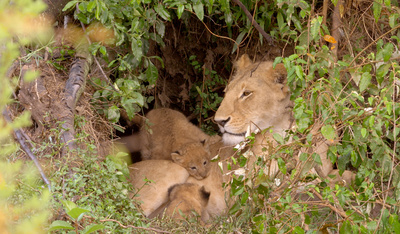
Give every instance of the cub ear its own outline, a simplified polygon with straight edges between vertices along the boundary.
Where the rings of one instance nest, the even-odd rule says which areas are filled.
[[[235,66],[236,70],[242,70],[251,65],[252,65],[252,62],[248,54],[244,54],[239,58],[240,59],[236,61]]]
[[[274,71],[275,82],[278,83],[282,84],[286,84],[287,80],[287,73],[286,69],[282,63],[280,63],[275,66]]]
[[[172,153],[171,152],[171,157],[173,162],[177,163],[181,163],[183,160],[184,156],[183,156],[181,151],[176,151]]]

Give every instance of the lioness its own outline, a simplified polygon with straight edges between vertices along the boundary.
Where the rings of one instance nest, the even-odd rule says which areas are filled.
[[[154,159],[171,160],[183,167],[186,168],[190,175],[198,179],[203,179],[209,174],[210,152],[208,148],[208,140],[209,136],[204,133],[197,127],[188,121],[182,113],[171,109],[163,108],[151,110],[146,116],[150,126],[144,124],[140,132],[142,148],[141,152],[143,160]]]
[[[273,63],[269,61],[252,63],[248,55],[243,55],[235,64],[236,71],[230,82],[225,89],[225,96],[218,109],[215,115],[215,120],[218,124],[223,135],[223,140],[226,145],[234,145],[239,143],[244,140],[246,135],[255,132],[269,128],[274,132],[284,136],[286,131],[292,127],[294,121],[292,113],[292,109],[293,105],[290,99],[290,93],[287,84],[287,73],[283,64],[278,64],[273,69]],[[264,156],[270,163],[267,173],[273,177],[279,171],[277,161],[269,158],[266,154],[276,146],[276,142],[268,131],[264,134],[257,134],[254,145],[250,153],[250,162],[254,162],[257,156]],[[321,155],[322,166],[313,164],[313,166],[321,177],[325,177],[332,172],[333,167],[331,161],[325,156],[328,149],[328,144],[325,140],[320,140],[315,142],[313,151]],[[315,135],[319,131],[319,127],[318,129],[311,132]]]
[[[201,216],[201,220],[205,222],[209,219],[209,215],[206,209],[207,204],[209,200],[210,193],[205,190],[203,185],[200,187],[199,185],[190,183],[185,183],[181,184],[176,184],[172,186],[168,189],[168,195],[169,201],[163,206],[158,209],[149,216],[149,218],[156,217],[156,216],[160,217],[164,214],[175,219],[180,220],[193,216],[195,212]]]

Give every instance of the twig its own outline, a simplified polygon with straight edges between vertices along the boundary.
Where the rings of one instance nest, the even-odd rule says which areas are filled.
[[[134,226],[130,225],[126,225],[126,226],[122,224],[119,221],[111,219],[102,219],[104,220],[100,220],[100,222],[105,222],[109,221],[118,223],[121,227],[126,228],[130,228],[146,230],[152,231],[160,233],[172,233],[170,232],[161,230],[153,228],[139,227]]]
[[[341,216],[345,219],[348,219],[348,217],[344,211],[342,210],[344,209],[339,209],[333,206],[328,202],[324,202],[326,203],[322,203],[319,205],[323,205],[328,207],[333,211],[340,215]],[[311,189],[311,190],[321,201],[325,201],[322,197],[315,189]]]
[[[271,36],[266,33],[261,27],[254,19],[254,18],[251,14],[246,8],[240,0],[234,0],[232,1],[239,5],[239,7],[243,10],[246,15],[251,21],[252,25],[260,32],[270,45],[274,46],[274,42]]]
[[[25,143],[27,143],[26,142],[23,137],[24,134],[22,130],[18,129],[15,129],[14,132],[16,136],[19,143],[20,143],[21,147],[25,152],[31,159],[35,164],[39,171],[44,182],[47,184],[49,191],[51,191],[51,186],[49,181],[44,173],[42,168],[36,157]],[[7,122],[9,123],[13,122],[12,121],[8,112],[7,108],[5,108],[3,112],[3,115]]]
[[[370,47],[380,39],[394,31],[400,28],[400,24],[395,27],[391,29],[377,38],[368,45],[360,52],[356,55],[356,58],[355,56],[351,62],[350,61],[349,67],[353,64],[358,57]]]

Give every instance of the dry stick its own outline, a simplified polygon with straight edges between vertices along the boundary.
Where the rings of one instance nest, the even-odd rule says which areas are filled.
[[[25,152],[31,159],[35,164],[39,171],[45,183],[47,184],[49,191],[51,191],[51,186],[49,181],[43,171],[40,164],[35,156],[31,151],[27,145],[25,143],[27,142],[23,139],[23,135],[22,130],[18,129],[15,129],[14,132],[16,136],[18,141]],[[7,108],[5,108],[3,112],[3,115],[7,122],[9,123],[13,122],[12,121],[8,112]]]
[[[340,12],[340,6],[342,6],[342,2],[343,1],[339,0],[338,1],[334,9],[332,16],[332,36],[335,38],[336,42],[337,43],[331,43],[331,48],[334,47],[332,50],[332,51],[335,56],[335,61],[337,61],[338,44],[341,39],[341,35],[339,31],[339,28],[342,27],[342,24]]]
[[[120,224],[122,223],[118,221],[113,219],[102,219],[104,220],[100,220],[100,222],[105,222],[109,221],[118,223],[121,227],[126,228],[130,228],[146,230],[152,231],[160,233],[171,233],[171,232],[159,230],[159,229],[152,228],[138,227],[130,225],[124,226],[126,225]]]
[[[326,25],[327,14],[329,2],[331,1],[327,0],[324,0],[323,3],[323,8],[322,12],[323,20],[322,24],[325,25]]]
[[[333,211],[340,215],[341,216],[345,219],[348,219],[348,217],[345,212],[341,209],[339,209],[333,206],[328,202],[324,202],[326,203],[322,203],[320,204],[328,207]],[[325,201],[319,193],[314,189],[311,190],[320,200]]]
[[[252,25],[259,31],[271,46],[274,46],[274,42],[271,36],[266,33],[261,27],[254,19],[254,18],[251,14],[246,8],[240,0],[234,0],[232,1],[239,5],[239,7],[243,10],[246,15],[251,21]]]

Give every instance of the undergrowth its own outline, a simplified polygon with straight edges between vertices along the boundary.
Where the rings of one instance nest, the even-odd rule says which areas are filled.
[[[77,137],[85,147],[77,152],[78,158],[57,159],[57,152],[63,147],[56,138],[60,131],[54,128],[48,139],[36,145],[40,148],[35,152],[41,160],[52,158],[51,194],[28,162],[14,162],[17,145],[10,140],[12,130],[28,126],[30,117],[24,113],[11,124],[0,117],[0,155],[0,230],[18,233],[31,230],[41,233],[47,230],[71,230],[83,233],[99,230],[124,233],[169,230],[173,232],[311,233],[324,232],[359,233],[397,233],[400,229],[399,215],[400,183],[399,154],[400,111],[399,48],[400,44],[399,21],[400,10],[397,1],[364,1],[342,6],[341,40],[332,38],[333,31],[329,14],[323,11],[322,2],[282,0],[268,1],[242,1],[255,19],[249,19],[237,5],[227,0],[205,1],[153,1],[129,1],[90,0],[86,1],[71,1],[64,9],[72,9],[78,4],[79,11],[75,11],[75,19],[86,25],[101,23],[115,35],[106,42],[95,42],[89,47],[93,55],[103,58],[113,79],[113,85],[93,78],[97,89],[93,95],[94,108],[119,130],[123,131],[117,124],[124,110],[130,118],[153,101],[152,91],[160,74],[155,63],[164,64],[159,56],[147,56],[151,43],[155,42],[158,46],[165,46],[164,38],[166,25],[174,20],[189,24],[192,13],[201,21],[208,19],[223,30],[232,42],[232,53],[254,46],[256,53],[265,54],[266,43],[262,36],[252,25],[253,20],[275,38],[275,46],[291,51],[290,55],[276,58],[275,63],[283,62],[288,72],[288,83],[291,89],[297,129],[289,132],[288,139],[274,137],[280,145],[270,156],[278,159],[281,172],[289,177],[289,185],[277,193],[276,183],[260,171],[252,177],[233,176],[230,195],[234,202],[227,216],[223,216],[206,225],[189,222],[180,224],[167,220],[146,220],[129,195],[133,190],[126,180],[128,166],[113,155],[99,161],[96,145],[88,139],[91,135],[78,131]],[[351,185],[337,184],[331,187],[328,180],[306,186],[300,196],[290,185],[294,185],[295,170],[287,171],[287,158],[293,157],[299,147],[312,147],[311,129],[322,122],[320,133],[325,140],[336,142],[328,151],[329,158],[339,171],[350,170],[356,173],[356,180]],[[1,43],[4,47],[1,58],[0,111],[6,110],[12,102],[12,93],[17,89],[19,78],[6,77],[7,70],[19,56],[18,48],[29,48],[30,53],[22,59],[41,60],[43,50],[51,52],[52,45],[48,41],[35,47],[35,41],[40,41],[25,27],[10,27],[10,22],[0,18],[4,30],[0,32]],[[221,98],[213,89],[226,83],[216,72],[216,68],[208,70],[201,68],[202,63],[192,56],[189,62],[205,79],[193,85],[191,96],[196,103],[193,108],[205,130],[212,131],[210,114],[218,108]],[[1,11],[12,4],[16,22],[24,22],[20,8],[37,16],[44,8],[39,1],[3,1]],[[61,57],[48,63],[60,70],[65,70],[65,57],[75,54],[70,47],[63,47]],[[311,153],[301,155],[300,161],[305,162],[311,158],[315,162],[320,162],[319,156]],[[241,166],[245,164],[246,158],[242,154],[234,161]],[[76,128],[82,128],[82,120],[77,115]],[[299,182],[308,182],[316,178],[307,176]],[[329,7],[334,8],[338,1],[331,1]],[[262,167],[266,164],[260,159],[256,162]],[[35,77],[37,72],[24,77]],[[222,36],[214,35],[218,41]],[[294,140],[288,144],[289,137]]]

